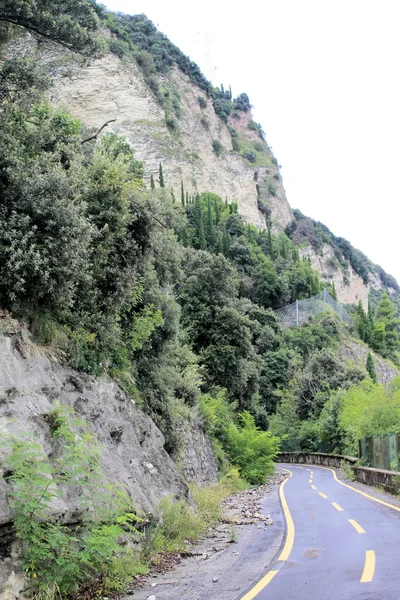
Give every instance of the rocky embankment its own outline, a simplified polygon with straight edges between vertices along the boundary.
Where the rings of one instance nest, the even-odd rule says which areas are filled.
[[[164,449],[164,439],[162,433],[140,407],[111,380],[106,377],[95,379],[62,366],[49,351],[41,350],[30,342],[28,333],[23,326],[3,312],[0,316],[0,435],[23,436],[28,440],[40,445],[48,456],[52,455],[52,438],[47,417],[56,401],[71,407],[95,435],[100,448],[102,466],[110,482],[123,484],[137,508],[147,513],[151,511],[161,498],[168,495],[177,498],[187,498],[189,493],[186,480],[212,481],[217,478],[217,467],[209,439],[199,428],[199,424],[191,424],[191,435],[186,437],[181,468],[186,476],[185,480],[174,462]],[[18,575],[19,563],[15,556],[15,549],[12,533],[12,516],[8,502],[9,486],[6,479],[7,469],[7,449],[4,445],[0,450],[0,590],[11,589],[18,592],[23,584]],[[75,495],[71,491],[54,508],[54,515],[65,523],[76,522],[79,518],[79,490]],[[191,447],[192,442],[196,444],[196,448]]]

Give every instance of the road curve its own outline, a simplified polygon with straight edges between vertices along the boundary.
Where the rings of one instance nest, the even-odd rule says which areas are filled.
[[[262,579],[242,596],[240,600],[400,600],[400,509],[384,502],[380,503],[340,483],[331,470],[315,466],[277,465],[291,473],[281,489],[281,501],[285,515],[287,528],[285,544],[276,561]]]

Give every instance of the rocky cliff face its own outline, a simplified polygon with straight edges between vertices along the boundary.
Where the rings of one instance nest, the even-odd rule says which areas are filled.
[[[50,93],[51,100],[80,118],[87,127],[96,130],[109,120],[116,120],[106,128],[127,137],[135,150],[137,158],[144,163],[145,181],[149,182],[151,174],[157,180],[159,166],[162,162],[165,184],[174,190],[175,197],[179,200],[181,181],[188,194],[208,191],[238,203],[239,211],[247,222],[264,229],[268,220],[275,231],[283,230],[293,222],[294,216],[286,197],[277,161],[252,121],[251,112],[233,111],[226,123],[216,114],[211,100],[177,67],[172,68],[169,73],[158,77],[164,96],[168,98],[169,110],[160,102],[135,60],[122,60],[110,52],[99,59],[81,63],[55,48],[47,47],[38,49],[28,37],[13,42],[12,53],[35,52],[42,62],[47,62],[55,81]],[[319,271],[323,280],[335,284],[339,302],[346,304],[361,301],[366,308],[370,289],[379,290],[383,287],[380,277],[371,271],[367,283],[350,265],[344,270],[335,259],[333,247],[328,243],[317,253],[311,245],[300,249],[302,256],[309,256],[313,267]],[[215,142],[219,143],[219,151],[215,152]]]
[[[365,310],[368,308],[368,300],[370,285],[365,284],[363,280],[353,269],[349,264],[346,271],[340,268],[335,257],[333,247],[324,243],[321,254],[317,254],[311,246],[300,248],[300,254],[302,257],[306,256],[310,258],[312,267],[320,272],[322,280],[334,285],[337,293],[338,301],[344,304],[356,304],[361,300]],[[374,281],[374,285],[379,285],[379,281]]]
[[[104,377],[94,380],[86,375],[77,373],[60,365],[31,344],[19,324],[3,315],[0,319],[0,410],[0,434],[18,435],[22,434],[42,447],[50,457],[52,451],[51,434],[46,416],[52,410],[55,400],[71,407],[87,424],[98,440],[101,451],[102,466],[110,481],[123,484],[138,509],[149,513],[163,496],[169,495],[175,498],[187,498],[189,494],[186,481],[194,480],[201,484],[217,478],[217,467],[210,442],[198,423],[190,423],[190,433],[186,434],[187,424],[182,424],[185,446],[181,466],[186,482],[176,465],[164,449],[164,438],[152,420],[112,381]],[[16,589],[21,582],[15,578],[15,558],[13,554],[11,512],[8,503],[9,486],[4,476],[7,469],[6,451],[3,447],[0,451],[0,591],[10,586]],[[53,509],[65,523],[75,522],[77,518],[76,507],[79,496],[78,490],[76,498],[71,492]]]
[[[144,164],[145,178],[149,181],[151,172],[157,178],[159,163],[163,165],[165,183],[174,189],[176,197],[179,198],[181,180],[188,194],[207,191],[216,193],[224,199],[238,202],[240,212],[246,221],[263,229],[266,225],[265,215],[258,208],[257,198],[260,193],[276,227],[283,228],[292,220],[293,216],[285,195],[276,162],[265,141],[248,128],[250,114],[239,115],[234,124],[239,129],[245,146],[257,143],[262,147],[261,158],[253,165],[232,149],[232,139],[228,126],[216,115],[211,101],[176,67],[162,79],[163,88],[176,99],[177,111],[173,118],[167,119],[165,111],[147,84],[140,68],[133,62],[124,62],[114,55],[110,54],[85,66],[70,65],[71,73],[66,77],[56,76],[51,95],[52,101],[67,108],[70,112],[79,117],[88,127],[97,128],[110,119],[117,119],[109,128],[126,137],[135,149],[136,155]],[[213,148],[213,140],[222,144],[219,157]]]

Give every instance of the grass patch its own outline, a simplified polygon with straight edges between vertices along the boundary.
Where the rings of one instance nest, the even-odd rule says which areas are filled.
[[[181,500],[175,501],[168,497],[161,500],[155,512],[155,518],[148,531],[143,544],[143,559],[147,561],[154,560],[155,555],[167,552],[180,552],[186,550],[190,544],[202,537],[208,529],[216,523],[221,517],[221,504],[224,499],[233,493],[246,488],[246,484],[241,480],[237,469],[231,469],[220,482],[203,487],[191,486],[191,494],[196,508],[192,507],[189,503]]]

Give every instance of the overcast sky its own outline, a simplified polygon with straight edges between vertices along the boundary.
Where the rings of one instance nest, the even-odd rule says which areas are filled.
[[[400,1],[393,0],[255,0],[251,2],[207,0],[196,2],[177,0],[106,0],[109,9],[134,14],[144,12],[181,50],[195,61],[214,84],[231,85],[234,96],[247,92],[254,107],[255,119],[262,124],[268,142],[282,167],[283,181],[291,206],[324,223],[337,235],[347,239],[400,281],[399,247],[400,151]]]

